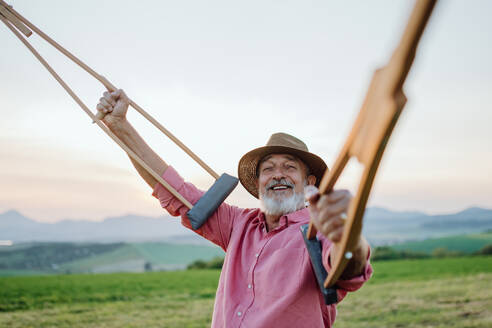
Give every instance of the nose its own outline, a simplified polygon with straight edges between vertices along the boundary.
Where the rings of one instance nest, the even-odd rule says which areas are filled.
[[[276,180],[280,180],[286,177],[283,171],[280,167],[277,167],[273,173],[272,178]]]

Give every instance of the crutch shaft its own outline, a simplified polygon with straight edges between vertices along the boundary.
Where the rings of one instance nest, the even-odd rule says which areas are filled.
[[[158,129],[162,132],[187,154],[213,177],[217,180],[220,176],[213,170],[185,145],[169,131],[156,120],[148,113],[145,111],[137,104],[130,99],[130,105],[138,112],[150,122]]]

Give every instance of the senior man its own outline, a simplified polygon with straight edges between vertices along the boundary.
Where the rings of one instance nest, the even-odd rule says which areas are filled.
[[[336,242],[341,239],[343,231],[343,216],[347,210],[351,197],[347,191],[334,191],[327,195],[320,196],[314,187],[321,179],[327,167],[323,160],[310,152],[302,141],[285,133],[273,134],[266,146],[255,149],[244,155],[239,162],[238,171],[240,181],[247,191],[260,200],[261,209],[243,209],[223,203],[201,228],[194,231],[221,247],[226,253],[217,291],[212,322],[212,327],[331,327],[336,317],[336,305],[325,305],[317,285],[306,248],[299,227],[308,222],[311,215],[317,228],[322,245],[323,263],[328,271],[338,251]],[[145,142],[126,119],[128,100],[122,89],[114,92],[105,92],[96,109],[106,114],[103,122],[131,149],[191,203],[196,203],[203,193],[190,183],[185,183],[178,173],[156,154]],[[337,284],[338,300],[343,299],[347,292],[357,290],[370,277],[372,270],[369,261],[369,246],[361,235],[353,257]],[[188,209],[173,196],[137,163],[132,161],[142,178],[154,189],[153,195],[172,216],[181,216],[183,225],[192,229],[186,214]],[[305,202],[305,190],[306,186],[312,186],[309,193],[309,207]]]

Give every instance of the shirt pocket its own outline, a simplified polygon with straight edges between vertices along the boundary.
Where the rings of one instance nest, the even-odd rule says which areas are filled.
[[[302,275],[306,250],[302,248],[283,248],[277,250],[263,258],[260,255],[260,262],[263,262],[262,265],[258,265],[255,276],[256,295],[260,296],[264,296],[268,298],[284,298],[296,293],[299,289],[302,283]]]

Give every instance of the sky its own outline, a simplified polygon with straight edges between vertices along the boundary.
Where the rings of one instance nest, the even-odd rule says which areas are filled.
[[[9,0],[17,11],[95,70],[120,88],[183,142],[216,171],[237,175],[237,163],[243,154],[266,143],[271,134],[282,131],[299,137],[331,167],[360,108],[374,70],[386,64],[399,39],[414,2],[401,0],[355,1],[114,1]],[[414,64],[404,86],[408,101],[392,136],[379,169],[368,204],[400,211],[422,211],[428,213],[452,213],[474,205],[492,209],[492,111],[490,99],[492,88],[492,22],[492,2],[447,0],[438,3],[421,41]],[[13,208],[38,221],[53,222],[65,219],[97,220],[131,213],[150,216],[166,215],[152,195],[152,191],[138,176],[124,152],[97,127],[13,34],[1,23],[0,31],[0,213]],[[187,180],[205,190],[214,180],[182,151],[131,109],[128,118],[152,148]],[[93,110],[105,88],[34,34],[29,40]],[[355,191],[362,167],[353,159],[335,187]],[[228,203],[255,208],[258,202],[240,186],[228,198]]]

